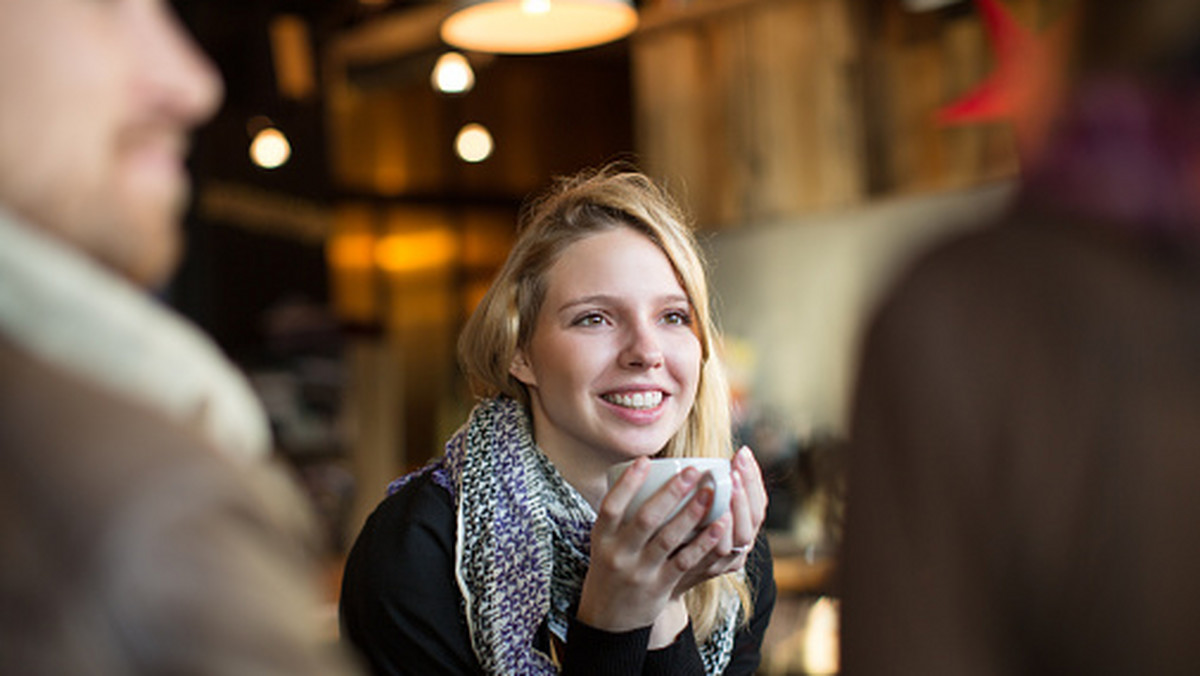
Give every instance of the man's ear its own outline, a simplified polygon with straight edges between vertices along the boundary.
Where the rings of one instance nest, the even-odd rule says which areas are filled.
[[[509,371],[512,376],[527,386],[536,386],[536,379],[528,360],[523,350],[518,349],[514,354]]]

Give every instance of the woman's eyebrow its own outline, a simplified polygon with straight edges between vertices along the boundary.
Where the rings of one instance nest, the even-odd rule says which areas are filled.
[[[558,311],[563,312],[582,305],[613,305],[621,303],[621,297],[607,294],[593,294],[586,296],[567,300],[559,307]],[[677,294],[673,293],[654,298],[657,304],[669,304],[674,303],[689,304],[690,302],[686,295],[681,293]]]

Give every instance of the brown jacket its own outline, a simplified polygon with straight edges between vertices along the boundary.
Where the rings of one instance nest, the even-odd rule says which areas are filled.
[[[197,437],[155,414],[33,359],[0,339],[0,673],[25,675],[152,674],[348,674],[346,664],[316,632],[315,602],[312,591],[310,532],[304,506],[282,476],[229,463]]]
[[[1175,241],[1171,247],[1098,226],[1060,222],[1025,212],[1005,225],[955,241],[927,257],[902,283],[879,313],[865,346],[854,419],[844,562],[843,673],[849,675],[1200,674],[1200,384],[1200,256]]]

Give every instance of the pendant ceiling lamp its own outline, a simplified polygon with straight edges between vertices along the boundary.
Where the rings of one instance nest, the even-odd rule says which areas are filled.
[[[468,0],[456,4],[456,9],[441,25],[441,37],[446,43],[465,50],[491,53],[534,54],[574,50],[603,44],[626,36],[637,26],[638,17],[631,0]]]

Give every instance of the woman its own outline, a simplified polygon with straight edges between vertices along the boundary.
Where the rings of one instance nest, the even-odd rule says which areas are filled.
[[[606,492],[606,470],[615,463],[659,455],[730,457],[729,395],[714,349],[705,275],[694,241],[670,198],[642,174],[609,169],[569,179],[524,212],[522,233],[499,275],[466,325],[459,345],[460,361],[481,401],[435,463],[394,483],[392,493],[368,520],[347,561],[341,605],[342,629],[377,673],[614,673],[753,673],[775,595],[766,541],[757,537],[767,504],[761,474],[748,448],[733,456],[734,484],[729,512],[693,536],[713,497],[693,469],[679,474],[632,515],[624,509],[645,477],[647,463],[640,459]],[[697,484],[702,485],[675,516],[666,518]]]

